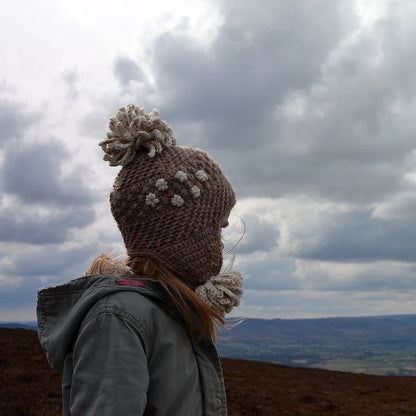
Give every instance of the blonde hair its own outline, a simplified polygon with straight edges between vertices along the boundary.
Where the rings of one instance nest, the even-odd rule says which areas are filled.
[[[124,263],[133,270],[133,277],[144,277],[157,280],[163,287],[184,320],[189,330],[196,336],[198,340],[201,340],[208,329],[214,343],[219,326],[225,326],[225,319],[221,316],[209,306],[189,287],[167,268],[152,258],[142,257],[129,257]],[[197,314],[199,322],[198,323],[192,318],[194,310]]]
[[[129,257],[123,262],[115,258],[111,258],[109,253],[105,254],[102,253],[96,257],[91,265],[84,274],[84,276],[97,274],[120,275],[133,271],[132,278],[149,278],[159,281],[171,299],[174,305],[184,320],[189,330],[196,336],[198,340],[202,339],[207,329],[215,343],[216,335],[219,326],[225,326],[225,319],[215,311],[205,302],[189,287],[168,269],[152,258],[142,257]],[[199,322],[195,322],[194,315],[194,311],[196,312]]]

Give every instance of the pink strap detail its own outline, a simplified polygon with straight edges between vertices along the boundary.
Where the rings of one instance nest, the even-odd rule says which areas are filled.
[[[117,279],[119,280],[116,280],[116,283],[120,285],[128,285],[138,287],[145,287],[145,285],[141,282],[137,280]]]

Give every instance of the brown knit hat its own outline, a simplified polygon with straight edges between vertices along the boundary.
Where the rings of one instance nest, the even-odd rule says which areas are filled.
[[[156,110],[147,115],[144,110],[133,105],[121,108],[116,116],[111,119],[109,126],[111,131],[107,133],[107,139],[100,143],[105,153],[104,160],[108,160],[112,166],[123,165],[115,182],[110,198],[112,212],[122,234],[128,255],[132,257],[148,257],[156,259],[176,274],[192,288],[205,283],[210,277],[219,274],[222,264],[221,227],[220,223],[222,218],[229,214],[236,201],[233,189],[217,163],[201,150],[195,148],[178,146],[169,125],[160,119]]]

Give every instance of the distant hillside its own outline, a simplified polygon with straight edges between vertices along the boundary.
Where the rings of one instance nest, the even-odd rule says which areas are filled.
[[[415,405],[416,377],[400,376],[395,377],[362,375],[349,373],[290,367],[262,362],[229,359],[223,358],[222,362],[227,395],[227,400],[229,416],[385,416],[415,416]],[[31,330],[0,328],[0,416],[61,416],[61,378],[50,369],[44,353],[39,344],[36,332]]]
[[[0,322],[0,327],[9,328],[19,328],[24,329],[37,330],[37,322],[31,321],[27,321],[29,322]]]
[[[218,348],[221,356],[232,358],[239,358],[272,362],[290,365],[313,367],[374,374],[416,375],[416,315],[400,315],[395,316],[347,318],[299,319],[292,320],[280,319],[267,320],[259,319],[245,319],[239,324],[221,332],[218,342]]]

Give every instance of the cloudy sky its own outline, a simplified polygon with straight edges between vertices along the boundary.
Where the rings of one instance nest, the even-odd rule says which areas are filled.
[[[122,257],[123,245],[109,209],[108,194],[118,170],[103,162],[98,142],[104,138],[109,118],[122,106],[132,102],[150,111],[155,106],[171,125],[180,143],[205,148],[219,161],[236,188],[239,200],[226,236],[228,246],[238,238],[243,218],[248,231],[236,251],[235,263],[245,276],[245,291],[241,307],[233,314],[252,317],[283,318],[416,313],[416,3],[412,0],[250,0],[171,0],[148,2],[138,0],[103,1],[2,0],[0,9],[0,321],[34,320],[37,287],[57,284],[80,276],[98,252],[114,249]]]

